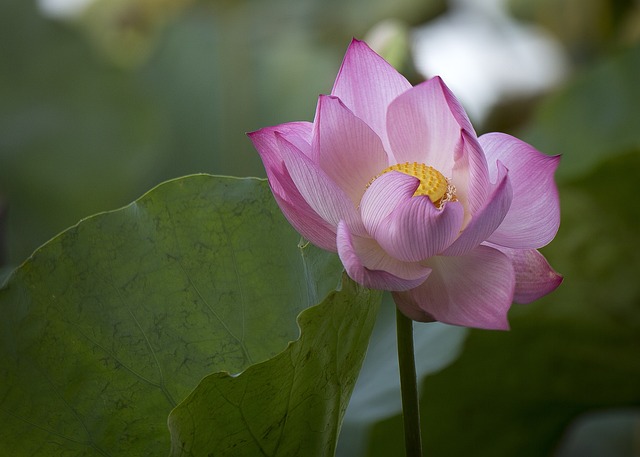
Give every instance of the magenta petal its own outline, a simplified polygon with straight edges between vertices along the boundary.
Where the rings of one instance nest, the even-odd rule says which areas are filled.
[[[487,200],[482,208],[472,215],[472,219],[459,236],[442,254],[446,256],[453,256],[462,255],[484,242],[496,229],[501,224],[509,210],[512,199],[512,191],[507,170],[499,163],[500,173],[499,180],[492,193]]]
[[[280,152],[278,141],[276,137],[276,132],[307,155],[311,154],[311,141],[313,128],[313,124],[306,122],[292,122],[271,127],[267,127],[247,134],[257,150],[267,171],[275,168],[282,169],[284,165]]]
[[[405,280],[419,280],[423,281],[431,270],[416,262],[403,262],[388,255],[374,239],[365,237],[352,236],[352,244],[363,266],[370,270],[380,270],[389,272],[393,275]]]
[[[269,184],[275,199],[287,219],[297,231],[314,244],[324,249],[335,252],[337,251],[335,229],[325,221],[310,207],[302,196],[293,182],[281,159],[274,128],[267,128],[249,134],[250,138],[259,152],[264,162]]]
[[[426,311],[418,306],[411,294],[412,291],[398,291],[396,292],[392,292],[392,296],[395,303],[398,308],[404,315],[417,322],[433,322],[438,320]]]
[[[515,271],[516,279],[516,284],[514,298],[515,303],[530,303],[552,292],[562,283],[563,277],[555,271],[553,269],[542,254],[536,250],[518,250],[506,248],[499,246],[492,246],[501,251],[511,259]]]
[[[459,139],[461,130],[470,124],[465,114],[462,118],[458,109],[459,104],[448,90],[440,78],[436,77],[420,84],[401,94],[389,105],[387,119],[387,128],[392,152],[397,162],[415,162],[424,163],[435,168],[446,176],[451,176],[454,163],[454,155]]]
[[[492,187],[485,155],[476,137],[464,130],[460,134],[458,146],[456,150],[454,167],[452,173],[451,181],[455,185],[457,198],[462,202],[465,209],[465,227],[472,215],[476,213],[485,205],[491,191]]]
[[[463,256],[451,257],[434,257],[424,264],[433,269],[428,279],[420,286],[409,291],[393,293],[394,299],[400,310],[408,316],[423,316],[427,322],[431,318],[448,324],[479,328],[505,330],[509,328],[507,313],[512,303],[515,285],[515,273],[510,259],[500,251],[487,246],[479,246]]]
[[[526,143],[508,135],[499,133],[490,133],[479,138],[490,165],[495,164],[499,159],[509,170],[509,175],[513,191],[513,201],[510,209],[503,222],[489,239],[493,243],[516,249],[536,249],[548,244],[554,237],[559,227],[560,219],[560,209],[558,192],[554,179],[554,174],[559,162],[559,156],[547,156]],[[494,169],[490,166],[490,172],[495,173]]]
[[[275,155],[278,162],[282,162],[279,151],[278,143],[275,134],[276,132],[307,155],[311,155],[311,143],[313,131],[313,124],[309,122],[297,121],[264,128],[247,134],[258,151],[266,167],[271,165],[267,163],[271,156]]]
[[[377,228],[372,235],[385,251],[395,258],[407,262],[418,262],[438,254],[448,247],[458,235],[462,224],[464,213],[462,206],[459,202],[448,202],[443,209],[437,209],[428,196],[415,196],[399,205]]]
[[[322,169],[351,199],[356,207],[359,203],[367,186],[375,176],[388,166],[388,158],[380,139],[369,126],[351,112],[338,98],[330,96],[320,96],[314,124],[315,129],[312,146],[317,152],[313,153]]]
[[[295,229],[299,233],[313,244],[323,249],[333,252],[337,252],[335,229],[316,214],[297,191],[292,189],[285,200],[279,195],[274,193],[274,196],[280,208],[287,219]]]
[[[370,49],[366,43],[354,39],[349,46],[338,74],[331,93],[341,99],[344,103],[353,113],[364,121],[378,134],[387,150],[388,146],[386,127],[387,108],[390,102],[399,95],[412,87],[408,81],[380,56]]]
[[[422,283],[429,275],[430,269],[417,264],[403,263],[391,258],[371,240],[367,240],[363,238],[353,238],[345,222],[341,220],[337,228],[337,239],[338,253],[348,275],[355,281],[367,288],[400,291],[411,289]],[[402,273],[402,278],[395,273]]]
[[[392,171],[384,174],[374,180],[368,188],[363,197],[360,204],[360,208],[363,222],[369,234],[375,233],[378,229],[378,227],[385,219],[399,204],[412,198],[412,197],[419,185],[419,179],[396,171]]]
[[[296,147],[276,133],[279,143],[280,151],[287,169],[295,186],[308,204],[315,212],[333,227],[337,226],[339,221],[345,220],[351,230],[358,235],[366,233],[359,214],[353,204],[345,193],[314,163]]]

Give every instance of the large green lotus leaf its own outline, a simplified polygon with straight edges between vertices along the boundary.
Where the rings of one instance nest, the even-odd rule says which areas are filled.
[[[637,123],[640,103],[640,85],[637,80],[640,73],[640,43],[633,47],[586,70],[555,95],[547,98],[540,106],[533,121],[532,127],[525,133],[525,139],[547,154],[562,154],[563,158],[558,171],[558,177],[564,179],[576,177],[588,172],[612,156],[627,153],[640,148],[640,130]]]
[[[443,371],[426,378],[423,384],[422,408],[426,455],[497,457],[536,457],[552,455],[572,424],[587,414],[609,410],[637,410],[640,406],[640,253],[640,207],[636,200],[637,178],[640,174],[640,150],[610,159],[582,178],[560,185],[562,204],[562,225],[556,238],[544,251],[553,266],[564,274],[564,282],[554,293],[535,303],[525,306],[515,306],[510,313],[511,332],[471,331],[460,357]],[[397,417],[375,426],[369,445],[369,456],[391,456],[401,445],[401,420]],[[605,446],[610,434],[603,428],[598,446]],[[615,444],[623,448],[633,447],[631,442]],[[615,448],[611,448],[605,455],[616,455]],[[594,434],[592,444],[599,439]]]
[[[171,443],[165,420],[170,412],[208,374],[223,370],[235,374],[282,351],[300,333],[295,320],[300,311],[320,300],[338,285],[342,268],[335,256],[300,244],[298,236],[281,215],[265,181],[197,175],[166,182],[123,209],[90,217],[39,248],[8,280],[0,292],[0,439],[3,454],[42,456],[65,455],[166,455]]]
[[[214,374],[204,379],[195,391],[170,414],[169,422],[172,438],[172,456],[251,456],[255,455],[284,456],[330,456],[334,453],[341,422],[363,361],[374,324],[381,293],[362,288],[345,276],[342,290],[332,293],[322,304],[304,311],[299,318],[301,338],[276,357],[265,362],[251,367],[237,377],[224,373]]]

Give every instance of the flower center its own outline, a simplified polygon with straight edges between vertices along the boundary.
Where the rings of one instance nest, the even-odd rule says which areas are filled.
[[[427,195],[437,208],[442,208],[445,203],[449,201],[456,201],[455,188],[444,175],[434,168],[418,162],[406,162],[390,166],[384,169],[378,176],[391,171],[397,171],[414,177],[419,179],[420,183],[413,196],[423,195]]]

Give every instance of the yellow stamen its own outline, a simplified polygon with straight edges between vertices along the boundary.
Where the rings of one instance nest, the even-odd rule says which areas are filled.
[[[455,188],[444,175],[434,168],[418,162],[406,162],[393,165],[386,168],[382,171],[378,177],[390,171],[396,171],[418,178],[420,183],[413,196],[423,195],[427,195],[437,208],[441,208],[447,201],[456,201]]]

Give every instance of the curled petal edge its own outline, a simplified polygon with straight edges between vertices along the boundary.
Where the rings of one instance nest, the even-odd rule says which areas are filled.
[[[355,281],[364,286],[372,289],[376,289],[396,291],[405,291],[416,287],[425,281],[431,271],[429,268],[424,268],[424,273],[416,278],[407,279],[401,278],[387,271],[370,269],[364,266],[355,248],[351,234],[345,222],[340,220],[337,229],[337,244],[338,254],[343,264],[348,275]]]
[[[460,234],[460,235],[442,254],[446,256],[457,256],[465,254],[485,241],[500,226],[508,212],[512,201],[512,190],[507,169],[498,162],[500,173],[497,183],[492,192],[477,213],[473,215],[468,224]]]
[[[280,132],[275,128],[266,128],[247,134],[263,158],[270,188],[277,203],[288,221],[294,228],[314,245],[332,252],[337,252],[335,228],[320,217],[308,204],[300,193],[284,165],[277,144],[276,132]]]

